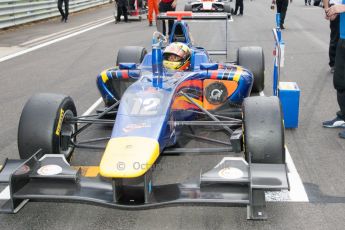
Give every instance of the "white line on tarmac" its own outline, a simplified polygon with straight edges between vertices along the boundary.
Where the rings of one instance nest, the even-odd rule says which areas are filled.
[[[54,33],[50,34],[27,41],[23,43],[19,44],[19,46],[26,46],[31,45],[34,43],[43,42],[41,41],[46,40],[57,36],[64,35],[74,32],[78,31],[84,28],[89,27],[98,23],[104,22],[109,20],[112,19],[112,21],[114,20],[112,15],[108,17],[100,19],[75,27],[64,30]]]
[[[288,171],[288,176],[290,183],[290,188],[289,194],[291,201],[298,202],[309,202],[309,200],[304,187],[301,179],[294,164],[291,156],[286,146],[286,160],[288,167],[289,173]]]
[[[19,56],[33,51],[50,45],[66,39],[73,37],[86,32],[97,28],[110,23],[114,21],[114,19],[112,19],[110,20],[105,22],[88,28],[71,34],[55,39],[41,44],[24,50],[18,52],[4,57],[0,58],[0,63],[7,60],[14,58]]]

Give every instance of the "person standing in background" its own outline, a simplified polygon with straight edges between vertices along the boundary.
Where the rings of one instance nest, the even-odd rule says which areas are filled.
[[[69,13],[69,0],[58,0],[57,4],[59,12],[60,12],[62,19],[61,17],[61,22],[67,22]],[[63,2],[65,7],[65,12],[63,11],[62,6]]]
[[[161,0],[159,4],[159,12],[162,12],[175,11],[177,2],[177,0]],[[168,26],[169,30],[168,31],[168,35],[170,35],[174,21],[175,20],[168,20]],[[165,20],[162,21],[163,25],[163,35],[167,35],[166,33],[166,29]]]
[[[280,27],[281,29],[285,29],[284,22],[285,22],[285,18],[289,2],[289,0],[273,0],[272,3],[272,4],[276,4],[277,9],[277,13],[280,13]],[[292,1],[293,0],[290,0],[290,4]]]
[[[339,28],[340,30],[339,23],[339,16],[336,16],[334,20],[330,20],[330,33],[329,52],[329,64],[331,73],[334,73],[334,67],[337,44],[339,39]],[[323,0],[323,3],[325,11],[330,7],[334,5],[335,4],[341,4],[341,0]]]
[[[119,23],[121,20],[121,15],[125,16],[124,17],[124,20],[127,24],[128,20],[128,10],[127,12],[128,1],[126,0],[115,0],[117,5],[117,15],[115,23]]]
[[[337,100],[340,110],[336,113],[336,117],[332,120],[323,122],[323,126],[329,128],[335,128],[340,127],[344,128],[341,132],[340,131],[338,136],[345,139],[345,4],[345,0],[342,0],[342,4],[336,4],[324,10],[326,14],[326,19],[333,20],[337,17],[339,17],[339,29],[340,35],[336,50],[333,80],[334,87],[337,92]]]
[[[159,13],[158,9],[158,5],[157,0],[148,0],[148,14],[149,26],[152,26],[153,16],[153,10],[155,14],[155,16],[156,18]]]
[[[235,7],[234,15],[237,15],[238,8],[239,10],[239,15],[242,16],[243,14],[243,0],[236,0]]]

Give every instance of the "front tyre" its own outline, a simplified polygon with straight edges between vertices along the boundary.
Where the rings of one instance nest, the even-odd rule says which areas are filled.
[[[273,96],[269,97],[256,96],[245,98],[243,105],[243,122],[244,140],[245,156],[248,162],[249,154],[251,157],[251,162],[254,163],[279,164],[285,163],[284,132],[284,128],[281,108],[279,99]]]
[[[21,159],[29,159],[37,150],[42,149],[44,153],[63,154],[67,160],[69,159],[73,153],[74,147],[70,145],[71,137],[77,128],[76,124],[66,122],[68,118],[76,117],[77,113],[75,105],[71,98],[63,95],[43,93],[41,94],[37,94],[31,97],[27,102],[24,107],[20,118],[18,130],[18,145],[19,155]]]

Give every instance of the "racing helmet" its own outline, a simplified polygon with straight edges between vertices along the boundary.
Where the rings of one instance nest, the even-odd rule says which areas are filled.
[[[190,65],[191,51],[189,47],[185,44],[180,42],[176,42],[172,43],[166,47],[163,53],[163,64],[165,68],[172,70],[186,70],[188,69]]]

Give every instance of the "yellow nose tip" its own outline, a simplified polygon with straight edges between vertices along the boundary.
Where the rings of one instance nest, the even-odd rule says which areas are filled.
[[[150,138],[140,137],[121,137],[111,139],[108,143],[102,158],[100,165],[100,173],[103,177],[116,178],[133,178],[138,177],[146,173],[151,167],[155,162],[159,155],[159,145],[158,141]]]

